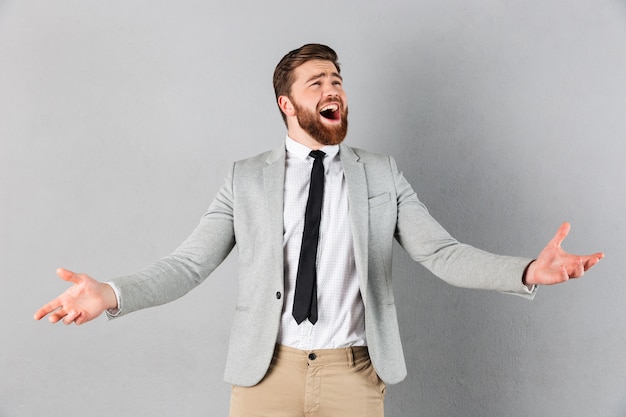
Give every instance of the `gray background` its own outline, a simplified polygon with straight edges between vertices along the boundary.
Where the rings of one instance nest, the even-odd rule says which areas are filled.
[[[59,265],[103,279],[132,272],[171,251],[191,231],[223,181],[229,162],[281,144],[285,131],[273,98],[271,71],[284,53],[308,42],[329,43],[339,54],[352,113],[348,144],[393,155],[431,212],[459,239],[497,253],[535,256],[565,219],[574,227],[563,247],[576,254],[605,250],[607,257],[581,281],[541,289],[534,302],[500,294],[452,288],[436,279],[398,250],[395,260],[396,291],[410,377],[388,390],[386,416],[513,416],[626,416],[625,196],[626,157],[626,1],[609,0],[485,1],[448,0],[326,1],[310,2],[275,0],[255,2],[76,0],[0,1],[0,263],[1,271],[0,416],[226,416],[230,389],[221,379],[236,290],[235,254],[200,287],[181,300],[108,323],[103,317],[81,328],[32,321],[34,310],[68,287],[53,273]]]

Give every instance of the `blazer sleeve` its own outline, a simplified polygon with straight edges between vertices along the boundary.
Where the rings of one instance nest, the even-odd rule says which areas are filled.
[[[171,254],[131,275],[109,280],[118,291],[119,311],[115,314],[107,314],[111,319],[137,310],[170,302],[182,296],[198,285],[221,264],[231,251],[235,244],[233,221],[233,181],[234,163],[222,187],[195,229],[183,243]]]
[[[418,199],[411,186],[398,169],[394,158],[389,158],[396,189],[398,215],[395,235],[396,239],[412,259],[420,263],[437,276],[451,285],[468,288],[492,290],[519,295],[532,299],[537,289],[529,290],[522,282],[522,277],[525,269],[533,259],[496,255],[459,242],[450,235],[429,213],[427,209]]]

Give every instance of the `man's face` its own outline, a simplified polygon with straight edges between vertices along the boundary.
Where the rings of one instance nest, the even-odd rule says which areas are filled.
[[[346,136],[348,124],[347,118],[348,114],[347,98],[342,86],[342,79],[333,63],[329,61],[315,60],[306,62],[295,69],[295,81],[291,88],[289,97],[294,109],[296,121],[299,127],[314,140],[322,145],[335,145],[341,143]]]

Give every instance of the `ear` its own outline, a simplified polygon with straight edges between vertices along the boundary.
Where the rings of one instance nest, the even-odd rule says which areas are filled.
[[[282,112],[287,116],[294,116],[295,114],[295,110],[293,104],[290,99],[286,96],[282,95],[278,97],[278,105]]]

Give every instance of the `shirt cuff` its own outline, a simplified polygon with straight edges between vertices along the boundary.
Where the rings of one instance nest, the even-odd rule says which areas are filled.
[[[533,284],[532,286],[524,285],[525,289],[528,294],[534,294],[536,291],[537,287],[538,286]]]
[[[122,308],[122,302],[121,293],[118,287],[112,282],[105,282],[105,284],[109,285],[113,290],[115,294],[117,301],[117,308],[113,309],[108,309],[106,310],[106,314],[109,319],[114,318],[120,315]]]
[[[535,259],[528,263],[528,264],[524,270],[522,276],[522,283],[525,289],[527,294],[529,294],[534,295],[536,291],[537,287],[537,285],[536,284],[528,285],[524,282],[528,270],[531,264],[537,260]]]

